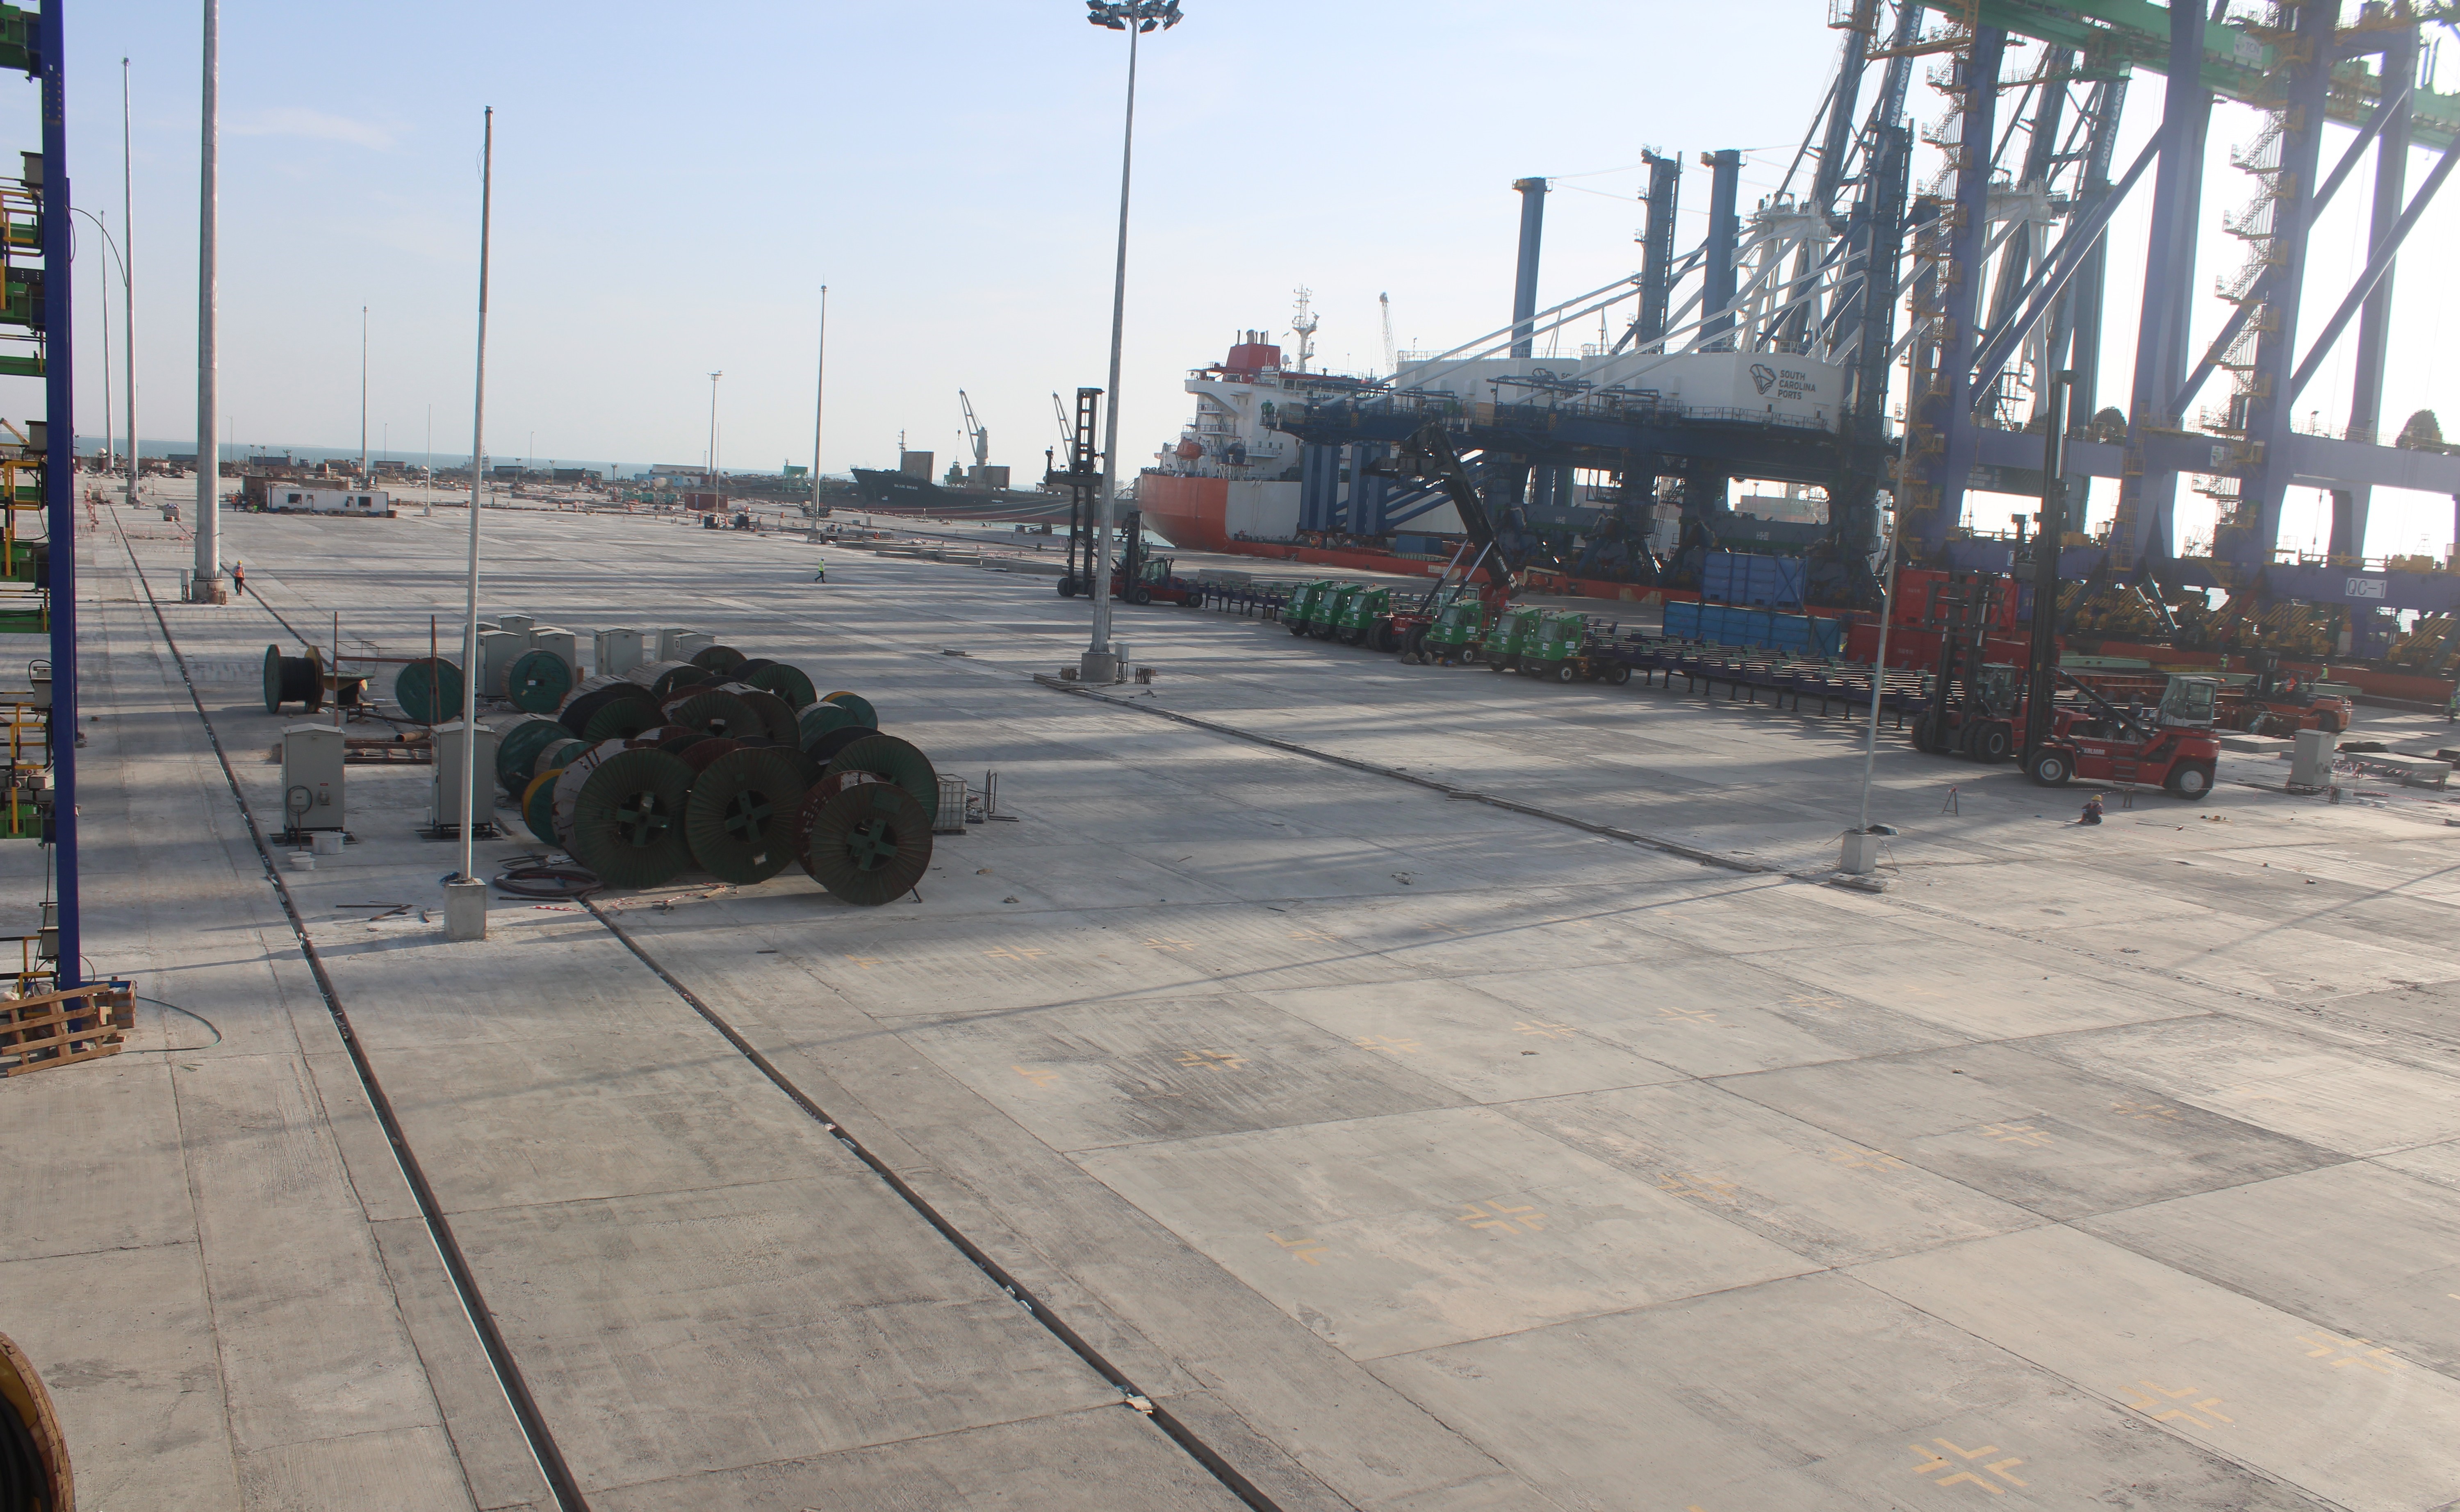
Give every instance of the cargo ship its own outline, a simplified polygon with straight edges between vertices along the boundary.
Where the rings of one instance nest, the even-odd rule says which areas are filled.
[[[996,487],[943,486],[926,476],[920,477],[901,471],[855,468],[852,472],[861,508],[872,511],[952,521],[1065,524],[1070,511],[1067,494]]]

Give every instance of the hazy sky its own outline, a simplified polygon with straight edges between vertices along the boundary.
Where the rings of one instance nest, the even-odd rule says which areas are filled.
[[[350,446],[357,442],[359,307],[370,307],[372,444],[414,454],[462,455],[469,450],[481,107],[498,112],[487,451],[494,457],[690,462],[706,455],[712,370],[730,468],[809,460],[819,285],[831,287],[826,469],[893,464],[899,436],[947,459],[961,448],[957,389],[965,388],[992,436],[992,459],[1031,474],[1057,435],[1049,394],[1104,382],[1125,39],[1086,25],[1075,0],[708,7],[341,6],[224,0],[222,43],[222,406],[239,443]],[[1382,366],[1377,292],[1389,291],[1401,346],[1447,347],[1507,320],[1519,176],[1552,177],[1541,301],[1550,303],[1632,269],[1640,150],[1751,149],[1746,197],[1771,191],[1828,80],[1837,45],[1820,0],[1747,7],[1491,0],[1188,0],[1185,25],[1144,39],[1121,451],[1134,461],[1174,437],[1188,403],[1179,383],[1247,327],[1287,328],[1295,287],[1313,288],[1326,366]],[[141,432],[187,444],[194,432],[199,5],[129,0],[71,17],[71,170],[80,202],[120,228],[119,57],[132,58]],[[2460,359],[2440,359],[2451,293],[2428,287],[2460,233],[2460,203],[2446,196],[2410,242],[2387,414],[2436,404],[2460,430]],[[2328,309],[2362,242],[2363,171],[2318,237],[2313,299]],[[2439,547],[2451,535],[2449,500],[2386,500],[2372,550]],[[79,261],[79,433],[100,434],[95,269]],[[2249,196],[2217,149],[2256,130],[2248,112],[2216,118],[2207,222]],[[2137,297],[2113,274],[2108,402],[2122,404]],[[2329,424],[2344,418],[2345,355],[2309,392]],[[1686,173],[1683,242],[1698,239],[1707,175]],[[2203,252],[2205,281],[2236,268],[2241,251],[2215,229]],[[2128,136],[2151,131],[2162,83],[2139,78]],[[2140,260],[2140,214],[2112,229],[2115,269]],[[0,96],[31,145],[34,90]],[[2310,495],[2293,498],[2285,544],[2313,532]],[[20,380],[0,380],[0,413],[30,407]],[[1918,84],[1916,115],[1935,117],[1940,96]]]

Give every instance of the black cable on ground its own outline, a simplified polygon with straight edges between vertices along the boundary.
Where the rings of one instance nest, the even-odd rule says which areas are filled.
[[[588,1506],[497,1324],[437,1198],[413,1150],[307,929],[199,693],[188,668],[122,528],[123,545],[165,643],[173,656],[265,871],[401,1171],[412,1189],[427,1227],[542,1475],[562,1512],[588,1512]]]
[[[832,1118],[727,1020],[654,959],[610,914],[585,899],[583,904],[623,945],[798,1107],[888,1185],[894,1193],[1056,1338],[1119,1392],[1127,1404],[1151,1419],[1158,1429],[1255,1512],[1280,1512],[1278,1504],[1166,1408],[1151,1399],[1119,1369],[953,1224],[905,1180]]]
[[[160,1047],[162,1053],[206,1049],[223,1042],[223,1033],[213,1022],[202,1015],[163,1000],[136,993],[136,1000],[152,1004],[184,1015],[203,1025],[214,1034],[213,1040],[206,1046]]]

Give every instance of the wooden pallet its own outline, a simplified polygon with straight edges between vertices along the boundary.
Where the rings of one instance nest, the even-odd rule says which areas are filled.
[[[0,1075],[14,1075],[30,1071],[88,1060],[118,1053],[124,1047],[124,1031],[134,1026],[133,983],[117,981],[14,999],[0,999]]]

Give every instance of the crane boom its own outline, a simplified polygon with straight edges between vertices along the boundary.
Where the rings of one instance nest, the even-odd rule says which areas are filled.
[[[1393,333],[1390,304],[1389,292],[1379,293],[1382,322],[1382,339],[1388,378],[1397,373],[1398,363],[1397,351]]]
[[[988,445],[986,430],[979,424],[967,394],[961,388],[960,396],[965,427],[977,471],[987,466]]]

